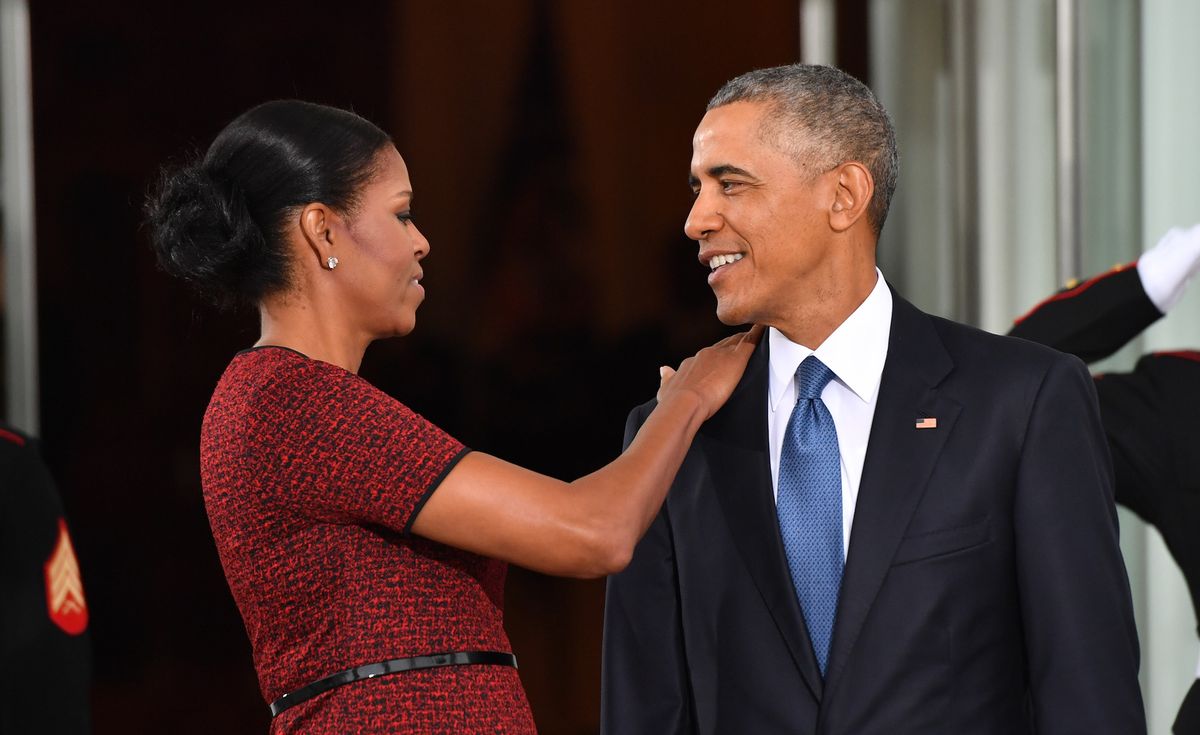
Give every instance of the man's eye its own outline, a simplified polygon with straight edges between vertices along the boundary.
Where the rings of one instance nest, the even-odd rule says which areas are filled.
[[[742,182],[735,181],[722,180],[720,183],[723,192],[727,193],[731,191],[735,190],[742,185]]]

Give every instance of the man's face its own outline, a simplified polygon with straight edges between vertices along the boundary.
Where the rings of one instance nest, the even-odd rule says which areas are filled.
[[[759,135],[766,104],[751,102],[737,102],[708,111],[695,132],[689,178],[696,198],[685,224],[685,234],[699,243],[699,261],[711,270],[708,281],[717,299],[717,317],[725,324],[761,323],[778,326],[797,310],[797,304],[822,298],[831,255],[828,213],[836,191],[827,174],[816,175],[803,169],[796,160]]]

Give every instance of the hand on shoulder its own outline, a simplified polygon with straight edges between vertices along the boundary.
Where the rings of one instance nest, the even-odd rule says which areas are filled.
[[[660,385],[657,395],[658,402],[662,403],[672,396],[686,392],[690,392],[699,398],[706,419],[712,416],[726,401],[741,378],[749,359],[762,336],[764,329],[763,325],[754,325],[750,330],[732,335],[684,360],[676,370],[664,365],[660,370]]]

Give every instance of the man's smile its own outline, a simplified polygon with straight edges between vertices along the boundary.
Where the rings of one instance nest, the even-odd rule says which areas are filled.
[[[714,255],[709,260],[709,266],[712,271],[715,271],[722,266],[728,264],[741,260],[744,256],[740,253],[733,253],[731,254]]]

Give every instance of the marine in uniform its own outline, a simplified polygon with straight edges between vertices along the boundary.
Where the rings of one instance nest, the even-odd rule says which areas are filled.
[[[0,423],[0,734],[76,735],[90,732],[90,644],[88,634],[88,613],[80,572],[60,499],[49,472],[38,455],[34,440],[6,425]]]
[[[1194,607],[1200,619],[1200,450],[1200,352],[1192,349],[1144,354],[1131,372],[1095,375],[1099,403],[1114,465],[1116,500],[1157,528],[1184,574]],[[1017,321],[1010,334],[1053,347],[1092,362],[1111,355],[1167,313],[1179,301],[1190,278],[1200,271],[1200,225],[1187,230],[1172,230],[1136,262],[1070,286],[1046,300]],[[1176,735],[1200,735],[1200,666],[1195,681],[1185,699],[1172,729]]]

